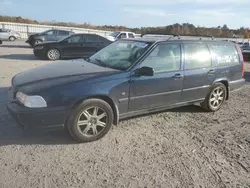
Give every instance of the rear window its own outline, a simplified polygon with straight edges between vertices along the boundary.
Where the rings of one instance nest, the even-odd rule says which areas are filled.
[[[212,61],[210,53],[208,48],[206,44],[201,44],[194,43],[190,44],[184,44],[185,54],[186,60],[185,69],[187,70],[194,69],[207,68],[212,66]]]
[[[221,45],[212,45],[212,52],[214,57],[215,57],[217,64],[217,66],[222,66],[227,65],[236,64],[240,63],[239,56],[237,50],[235,46]]]

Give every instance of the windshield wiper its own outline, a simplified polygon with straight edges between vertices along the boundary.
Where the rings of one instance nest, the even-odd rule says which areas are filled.
[[[99,59],[95,59],[95,61],[99,62],[101,66],[105,67],[106,69],[107,66],[103,61]]]

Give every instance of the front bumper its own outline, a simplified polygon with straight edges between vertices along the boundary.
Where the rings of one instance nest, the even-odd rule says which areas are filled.
[[[13,101],[7,104],[7,108],[13,119],[15,119],[18,124],[19,125],[26,130],[28,129],[31,130],[46,130],[44,131],[60,130],[64,129],[65,120],[66,120],[67,111],[65,107],[47,108],[28,108],[24,106],[23,106],[16,101]]]

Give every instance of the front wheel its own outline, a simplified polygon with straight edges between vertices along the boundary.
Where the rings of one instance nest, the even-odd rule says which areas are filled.
[[[80,142],[89,142],[97,140],[103,137],[107,134],[111,127],[113,123],[114,116],[113,115],[113,111],[110,105],[106,102],[102,100],[98,99],[90,99],[85,101],[84,101],[72,110],[69,117],[68,118],[67,123],[67,127],[69,131],[73,138]]]
[[[9,42],[10,41],[12,42],[16,40],[16,37],[14,36],[10,36],[9,38]]]
[[[222,106],[226,99],[227,95],[227,90],[226,86],[222,83],[215,83],[210,92],[203,103],[200,105],[206,110],[212,112],[218,111]]]
[[[60,59],[60,54],[59,50],[55,49],[51,49],[47,51],[47,58],[50,60],[56,60]]]

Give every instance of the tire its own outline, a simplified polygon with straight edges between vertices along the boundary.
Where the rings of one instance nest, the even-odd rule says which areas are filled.
[[[49,49],[46,54],[47,59],[49,60],[53,60],[54,61],[60,59],[61,55],[59,50],[55,49]]]
[[[84,101],[73,109],[71,111],[66,124],[68,130],[72,137],[79,142],[83,143],[84,142],[90,142],[95,141],[100,139],[106,135],[110,129],[113,123],[114,117],[113,111],[110,105],[106,102],[102,100],[98,99],[89,99]],[[96,112],[97,112],[95,115],[95,109],[97,109]]]
[[[227,90],[226,86],[222,83],[215,83],[211,89],[210,93],[207,96],[203,103],[201,103],[201,107],[210,112],[214,112],[219,110],[221,108],[225,101],[227,96]]]
[[[9,39],[9,41],[13,41],[12,42],[16,40],[16,37],[14,36],[10,36]]]

